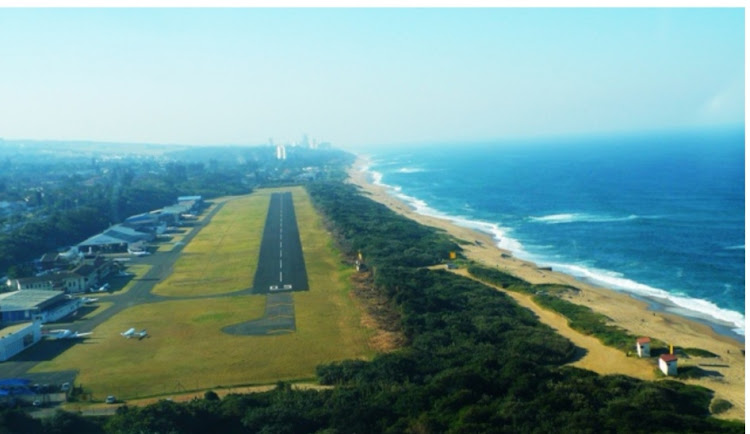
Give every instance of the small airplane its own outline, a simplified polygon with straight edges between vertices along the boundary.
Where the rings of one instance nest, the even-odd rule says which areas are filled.
[[[70,330],[64,329],[59,329],[55,330],[50,330],[43,333],[43,336],[56,339],[76,339],[85,337],[94,334],[91,332],[82,333],[78,332],[74,332]]]
[[[131,254],[137,256],[146,256],[150,255],[150,252],[146,251],[130,251]]]
[[[106,283],[97,289],[98,292],[103,292],[107,291],[110,287],[109,283]]]
[[[90,303],[94,303],[94,302],[98,301],[98,298],[94,298],[84,297],[82,298],[82,302],[86,304]]]
[[[141,330],[140,332],[136,332],[136,328],[131,328],[126,331],[121,333],[121,337],[122,336],[128,339],[135,337],[139,337],[139,340],[147,336],[148,335],[146,329]]]

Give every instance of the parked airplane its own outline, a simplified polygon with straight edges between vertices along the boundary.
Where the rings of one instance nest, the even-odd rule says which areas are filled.
[[[146,256],[150,255],[150,252],[146,251],[129,251],[130,254],[137,256]]]
[[[135,328],[131,328],[126,331],[121,333],[121,337],[122,336],[128,339],[135,337],[137,337],[141,339],[147,336],[147,332],[145,329],[140,331],[141,332],[136,332]]]
[[[78,332],[74,332],[70,330],[64,329],[59,329],[55,330],[50,330],[43,333],[44,336],[56,339],[76,339],[85,337],[94,333],[90,332],[82,333]]]
[[[94,303],[94,302],[98,301],[98,298],[94,298],[84,297],[82,298],[82,302],[86,304],[90,303]]]

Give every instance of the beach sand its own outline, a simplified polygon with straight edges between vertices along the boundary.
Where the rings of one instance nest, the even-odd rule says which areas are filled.
[[[715,399],[725,399],[733,404],[731,410],[716,416],[725,419],[745,419],[745,370],[744,343],[717,333],[708,325],[669,313],[650,310],[647,303],[620,292],[591,285],[559,272],[539,269],[534,263],[514,258],[510,252],[499,249],[491,235],[459,226],[448,220],[418,214],[408,205],[388,193],[384,187],[371,183],[363,169],[369,163],[361,156],[349,170],[349,182],[360,187],[368,197],[385,205],[396,212],[422,224],[443,230],[454,237],[469,242],[462,247],[467,258],[512,274],[531,283],[558,283],[580,288],[579,294],[570,296],[569,301],[586,306],[609,317],[614,324],[636,335],[655,338],[678,347],[704,349],[720,356],[717,358],[679,358],[678,366],[696,365],[714,374],[697,379],[681,380],[689,384],[701,385],[715,391]],[[596,338],[582,334],[570,328],[562,315],[538,307],[527,295],[508,292],[519,304],[532,310],[540,319],[585,351],[585,355],[571,365],[604,374],[622,374],[648,380],[658,379],[656,357],[649,360],[630,357],[620,351],[602,344]],[[468,275],[464,269],[456,272]]]

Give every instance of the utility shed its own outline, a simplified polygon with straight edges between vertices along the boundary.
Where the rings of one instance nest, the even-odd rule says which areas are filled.
[[[638,356],[642,358],[645,357],[650,357],[650,338],[646,337],[639,337],[636,341],[636,348]]]
[[[670,376],[677,376],[677,357],[672,354],[662,354],[659,359],[659,368],[665,375]]]

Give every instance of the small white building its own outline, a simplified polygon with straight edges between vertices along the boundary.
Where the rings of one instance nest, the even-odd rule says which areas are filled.
[[[636,348],[638,356],[642,358],[645,357],[650,357],[650,338],[646,337],[639,337],[636,341]]]
[[[670,376],[677,376],[677,357],[672,354],[662,354],[659,359],[659,368],[665,375]]]
[[[41,339],[41,323],[38,321],[34,321],[11,325],[0,329],[0,361],[5,361],[9,359],[37,342]]]

